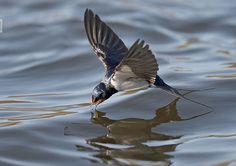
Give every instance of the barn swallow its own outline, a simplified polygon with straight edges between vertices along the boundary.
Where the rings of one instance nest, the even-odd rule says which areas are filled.
[[[92,104],[96,105],[96,106],[109,98],[114,94],[121,91],[125,91],[133,89],[156,87],[161,89],[168,93],[173,95],[190,101],[201,105],[210,108],[210,107],[206,105],[185,97],[174,88],[165,83],[159,75],[157,75],[158,68],[158,64],[156,59],[154,55],[150,49],[148,44],[145,44],[144,40],[139,39],[128,49],[120,38],[114,32],[110,27],[103,22],[97,14],[94,14],[92,10],[86,9],[84,16],[84,24],[86,33],[93,50],[103,64],[105,68],[105,76],[103,80],[93,89],[92,96]]]

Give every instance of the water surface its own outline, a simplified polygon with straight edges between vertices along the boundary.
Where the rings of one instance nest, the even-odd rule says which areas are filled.
[[[232,0],[225,1],[217,0],[196,1],[190,0],[165,1],[157,0],[143,1],[139,0],[97,1],[92,0],[86,1],[38,0],[0,0],[0,16],[3,20],[3,31],[0,36],[0,165],[34,166],[95,165],[146,165],[203,166],[236,165],[236,114],[235,110],[236,102],[236,93],[235,89],[236,81],[236,17],[236,2]],[[91,8],[102,17],[123,40],[129,48],[137,38],[144,39],[155,53],[160,67],[159,74],[168,83],[176,88],[195,89],[215,88],[187,94],[189,98],[202,102],[213,107],[213,111],[198,105],[171,96],[157,89],[152,89],[130,93],[121,93],[117,94],[99,106],[96,112],[91,113],[90,101],[92,88],[102,79],[104,72],[103,66],[94,55],[86,38],[83,23],[83,15],[86,8]]]

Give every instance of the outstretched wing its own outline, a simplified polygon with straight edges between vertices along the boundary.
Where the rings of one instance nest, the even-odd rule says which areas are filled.
[[[124,67],[124,66],[128,66],[137,77],[142,78],[149,82],[153,84],[155,82],[156,74],[157,76],[158,65],[154,55],[153,54],[149,48],[149,45],[145,44],[143,40],[140,42],[139,38],[131,47],[128,52],[127,56],[124,57],[124,58],[118,66],[117,65],[116,71],[118,71]]]
[[[86,9],[84,17],[84,23],[87,36],[89,41],[92,46],[95,53],[103,63],[106,71],[106,73],[105,77],[108,78],[110,77],[116,67],[121,61],[125,55],[127,55],[128,51],[127,47],[124,44],[120,38],[114,33],[110,27],[109,27],[102,21],[101,20],[98,15],[94,14],[90,9]]]
[[[121,62],[116,68],[111,78],[111,83],[114,87],[123,90],[129,89],[125,87],[133,88],[146,87],[155,82],[156,74],[157,76],[158,65],[154,55],[153,54],[149,49],[149,46],[146,44],[144,44],[144,41],[137,40],[131,47],[128,52],[127,56],[125,56]]]

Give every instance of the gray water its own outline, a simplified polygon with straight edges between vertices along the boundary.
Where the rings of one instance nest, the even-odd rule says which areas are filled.
[[[137,0],[118,0],[114,1],[76,0],[65,1],[59,0],[0,0],[0,17],[3,21],[3,31],[0,36],[0,166],[66,166],[99,165],[138,165],[211,166],[221,166],[236,165],[236,89],[236,1],[230,0],[206,0],[202,1],[188,0],[151,0],[147,1]],[[209,89],[188,94],[189,98],[202,102],[212,107],[213,111],[206,108],[184,100],[173,97],[157,89],[152,89],[129,93],[118,93],[105,102],[98,106],[97,111],[91,114],[90,100],[93,87],[103,78],[104,70],[101,63],[93,53],[86,37],[83,22],[83,15],[86,8],[90,8],[95,12],[121,37],[128,47],[138,38],[144,39],[155,53],[160,67],[158,74],[168,83],[176,88],[195,89]]]

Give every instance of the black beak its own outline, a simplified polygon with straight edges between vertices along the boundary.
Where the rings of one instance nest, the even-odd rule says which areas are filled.
[[[94,105],[98,105],[104,101],[106,100],[102,99],[97,99],[96,97],[92,96],[92,104]]]

